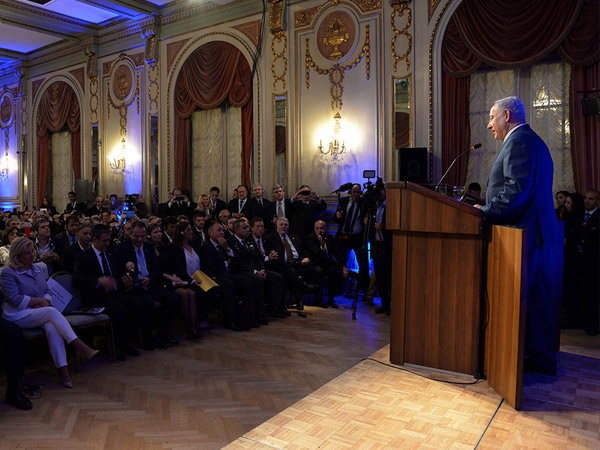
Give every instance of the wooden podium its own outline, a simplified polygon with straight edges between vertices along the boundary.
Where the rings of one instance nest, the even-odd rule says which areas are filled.
[[[408,363],[476,376],[481,370],[481,363],[490,383],[513,407],[520,408],[522,385],[525,309],[525,277],[520,267],[526,267],[526,255],[522,230],[493,226],[488,245],[487,273],[484,275],[483,246],[482,217],[479,210],[411,182],[391,182],[386,184],[387,197],[386,212],[386,228],[393,231],[391,343],[390,350],[390,362],[397,364]],[[479,362],[482,308],[483,304],[485,332],[485,359]],[[487,278],[488,297],[482,300],[481,287]]]

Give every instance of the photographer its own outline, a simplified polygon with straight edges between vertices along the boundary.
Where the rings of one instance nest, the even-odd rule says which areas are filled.
[[[291,205],[293,209],[293,213],[290,222],[290,232],[300,237],[304,241],[308,235],[312,232],[313,226],[319,215],[326,210],[327,206],[326,202],[321,198],[307,185],[302,185],[298,191],[291,199]]]
[[[381,298],[381,306],[374,311],[377,313],[383,313],[390,314],[391,296],[391,274],[392,252],[392,237],[391,232],[386,230],[385,226],[386,218],[386,188],[381,178],[378,178],[373,191],[375,195],[378,193],[378,197],[375,204],[372,217],[373,225],[370,231],[369,237],[374,267],[377,274],[376,278],[378,291]]]
[[[167,204],[165,215],[177,217],[181,215],[187,216],[190,220],[193,215],[196,204],[191,202],[187,194],[183,192],[181,188],[175,187],[172,193],[172,197]]]

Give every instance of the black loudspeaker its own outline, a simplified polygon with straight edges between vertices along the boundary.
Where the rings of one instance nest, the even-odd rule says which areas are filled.
[[[590,98],[584,98],[581,100],[582,108],[582,112],[583,116],[591,116],[600,114],[600,97],[592,97]]]
[[[398,169],[399,175],[399,181],[409,181],[419,183],[428,183],[429,181],[428,148],[400,148],[399,151]]]

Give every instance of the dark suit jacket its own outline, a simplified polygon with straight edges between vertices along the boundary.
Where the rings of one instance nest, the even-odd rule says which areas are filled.
[[[242,213],[246,217],[251,220],[250,211],[250,199],[247,199],[241,211],[239,209],[239,199],[234,199],[229,202],[228,207],[227,209],[231,212],[232,216],[235,213]]]
[[[228,209],[228,205],[223,200],[219,199],[217,199],[215,208],[210,213],[216,217],[218,217],[219,214],[221,210],[226,209]]]
[[[259,204],[258,200],[254,197],[249,200],[249,212],[248,219],[252,219],[254,217],[259,217],[265,220],[267,211],[269,207],[272,202],[266,199],[262,199],[262,208]]]
[[[204,243],[200,249],[201,264],[203,272],[212,277],[216,277],[229,274],[225,262],[231,262],[231,259],[215,248],[215,247],[210,239]]]
[[[342,212],[342,216],[339,220],[334,214],[333,220],[338,224],[338,229],[336,235],[345,234],[343,229],[347,218],[348,208],[350,201],[350,197],[345,197],[340,199],[337,210]],[[362,231],[362,227],[363,219],[365,215],[366,211],[364,211],[363,204],[361,200],[357,201],[358,211],[356,214],[356,208],[353,212],[353,216],[355,216],[357,221],[359,221],[361,224],[360,230]]]
[[[280,260],[284,262],[285,249],[281,237],[278,233],[274,232],[263,236],[263,241],[265,245],[265,250],[267,254],[273,250],[277,252]],[[300,238],[296,236],[287,234],[298,253],[298,262],[307,257],[309,257],[307,252]]]
[[[484,216],[490,223],[511,226],[527,230],[529,249],[557,247],[563,243],[554,209],[552,189],[553,179],[553,163],[548,148],[541,138],[526,124],[514,130],[504,141],[492,165],[487,189],[486,204],[481,209]]]
[[[199,246],[203,245],[203,244],[208,238],[208,237],[207,233],[203,230],[198,231],[195,227],[196,226],[192,225],[193,234],[194,236],[194,240],[197,244]]]
[[[232,261],[232,270],[236,273],[252,272],[255,270],[262,270],[265,268],[261,257],[254,245],[250,248],[250,243],[246,240],[248,247],[244,246],[234,235],[228,241],[230,248],[234,251],[235,257]]]
[[[151,287],[157,287],[162,285],[162,271],[158,260],[156,256],[154,248],[151,243],[143,243],[143,251]],[[130,261],[134,263],[135,267],[135,275],[137,276],[139,269],[137,259],[136,251],[133,244],[130,240],[126,240],[117,246],[116,251],[116,259],[120,276],[124,275],[126,271],[126,263]]]
[[[326,246],[328,251],[327,254],[320,246],[320,242],[316,234],[313,232],[306,238],[306,246],[310,260],[314,263],[321,267],[328,267],[333,263],[340,269],[347,264],[342,253],[340,252],[335,239],[330,235],[326,234],[325,237]]]
[[[100,216],[105,209],[101,209],[94,205],[91,208],[87,209],[85,213],[86,217],[90,217],[95,215],[99,215]]]
[[[169,262],[169,272],[170,274],[174,273],[182,280],[190,282],[192,280],[187,271],[187,264],[185,254],[185,250],[181,246],[171,243],[168,248]],[[192,248],[201,259],[201,257],[201,248],[194,242],[189,242]],[[201,270],[204,271],[204,266],[201,260]]]
[[[63,250],[61,256],[61,261],[62,269],[70,273],[74,273],[75,260],[77,256],[83,251],[77,241],[76,243]]]
[[[276,209],[277,205],[277,201],[272,201],[265,210],[265,228],[270,231],[275,231],[276,226],[272,222],[273,218],[277,216],[277,211]],[[292,204],[290,200],[286,198],[284,201],[285,212],[285,217],[291,222],[293,215],[293,208]]]
[[[71,246],[70,242],[69,241],[68,234],[66,230],[65,230],[58,234],[54,237],[54,241],[57,251],[57,253],[62,254],[63,251]]]
[[[99,303],[96,301],[103,299],[106,293],[104,289],[100,287],[96,287],[98,278],[103,277],[103,271],[92,246],[87,249],[76,256],[73,277],[73,282],[74,286],[80,289],[81,293],[82,303],[86,306],[93,306]],[[107,252],[106,255],[110,268],[113,277],[119,280],[119,272],[117,264],[113,254]]]
[[[67,204],[64,212],[71,213],[75,211],[79,211],[85,213],[86,209],[85,203],[81,202],[76,202],[75,208],[71,203]]]
[[[581,243],[583,259],[583,263],[586,270],[598,271],[600,257],[600,248],[599,244],[600,232],[600,208],[597,208],[596,210],[586,222],[581,225]]]
[[[176,217],[180,215],[185,215],[191,220],[194,213],[196,207],[196,203],[190,201],[189,205],[183,202],[174,202],[169,206],[167,202],[164,214],[166,216],[172,216]]]
[[[290,223],[290,231],[304,239],[312,232],[315,221],[319,218],[319,214],[326,210],[327,206],[326,202],[322,198],[320,203],[316,201],[312,200],[306,203],[299,200],[292,203],[293,213]]]

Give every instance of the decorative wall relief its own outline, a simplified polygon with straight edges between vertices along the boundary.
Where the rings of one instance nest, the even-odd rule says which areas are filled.
[[[97,47],[87,47],[84,52],[87,57],[86,72],[89,79],[90,87],[89,107],[90,109],[90,120],[92,124],[98,123],[99,119],[98,110],[99,106],[98,85],[98,64],[96,54],[97,56]]]
[[[441,2],[441,0],[428,0],[428,22],[430,21],[436,9]]]
[[[306,87],[310,89],[310,68],[320,75],[329,75],[332,110],[341,109],[343,104],[342,100],[344,73],[355,68],[365,56],[366,70],[366,79],[370,80],[370,25],[365,25],[365,39],[361,51],[352,63],[345,65],[340,65],[338,61],[344,61],[344,57],[348,57],[357,37],[353,22],[349,15],[341,11],[335,11],[330,14],[322,21],[317,33],[317,47],[321,55],[326,59],[334,62],[333,66],[326,68],[319,67],[312,58],[310,51],[309,38],[306,38],[305,63]]]
[[[239,31],[249,38],[255,46],[259,44],[258,43],[260,32],[260,21],[256,20],[251,22],[235,26],[233,28]]]
[[[397,66],[400,61],[404,61],[406,64],[406,71],[410,70],[410,61],[407,59],[412,50],[412,36],[408,31],[412,23],[412,11],[410,7],[410,0],[391,0],[393,10],[391,16],[391,25],[394,35],[391,42],[392,55],[394,59],[393,68],[394,72],[397,72]],[[401,55],[397,54],[396,47],[396,42],[399,36],[405,36],[407,40],[407,49],[405,53]],[[405,13],[407,17],[407,21],[405,25],[401,30],[396,27],[396,18],[404,17]]]
[[[5,157],[0,162],[0,181],[6,181],[9,177],[9,144],[10,140],[9,135],[10,129],[14,123],[15,115],[15,98],[12,91],[6,87],[0,94],[0,127],[3,131],[4,137]]]
[[[281,82],[282,86],[282,90],[286,90],[286,77],[288,70],[288,62],[287,58],[288,40],[285,29],[284,12],[285,0],[273,0],[271,4],[270,15],[270,30],[273,35],[271,43],[271,50],[273,57],[272,66],[273,86],[273,90],[277,92],[277,83]],[[279,65],[279,74],[277,69]]]
[[[20,116],[21,134],[26,136],[27,132],[27,97],[25,94],[26,69],[20,67],[15,70],[15,73],[18,78],[17,90],[16,94],[20,101],[19,106]]]

